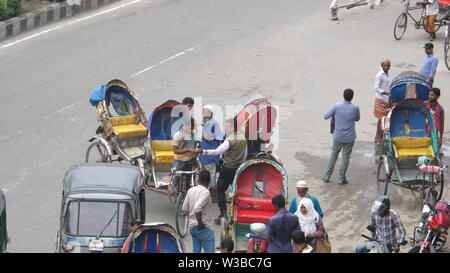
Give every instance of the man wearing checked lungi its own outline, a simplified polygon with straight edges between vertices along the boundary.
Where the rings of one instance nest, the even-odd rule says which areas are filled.
[[[378,119],[376,136],[375,137],[375,143],[378,147],[377,148],[381,145],[382,141],[383,134],[382,130],[381,123],[382,118],[388,114],[391,106],[389,98],[390,94],[390,87],[391,83],[388,72],[392,62],[388,59],[384,59],[381,63],[381,67],[375,78],[375,95],[374,116]]]

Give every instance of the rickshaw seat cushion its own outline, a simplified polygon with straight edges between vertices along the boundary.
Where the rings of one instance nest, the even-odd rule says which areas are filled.
[[[430,137],[394,137],[393,139],[393,143],[394,143],[397,149],[408,148],[426,148],[431,145],[432,141]]]
[[[170,140],[167,141],[163,140],[152,140],[151,143],[151,149],[154,151],[173,151],[172,141]]]
[[[245,223],[249,224],[254,223],[267,223],[270,217],[275,216],[276,212],[270,199],[263,199],[251,197],[239,196],[235,198],[235,211],[234,209],[235,221],[238,223]]]
[[[432,145],[431,137],[396,137],[392,139],[396,152],[398,156],[397,160],[401,160],[410,156],[426,156],[434,160],[434,153]]]
[[[155,140],[151,141],[151,149],[152,149],[155,161],[159,163],[168,162],[173,162],[174,154],[173,150],[172,141],[167,141],[161,140],[153,141]]]
[[[134,114],[132,115],[125,116],[111,117],[109,119],[110,121],[112,126],[128,125],[131,124],[138,124],[138,119],[136,115]]]
[[[157,151],[153,150],[154,156],[154,158],[157,163],[172,162],[175,155],[173,152],[174,151]]]
[[[141,136],[145,136],[147,132],[147,131],[146,127],[141,124],[129,124],[127,125],[123,125],[113,126],[113,131],[117,134],[118,138],[123,139]]]
[[[243,224],[262,223],[267,224],[270,218],[271,217],[275,215],[275,211],[271,211],[249,210],[245,210],[237,208],[235,210],[235,222],[238,223]]]

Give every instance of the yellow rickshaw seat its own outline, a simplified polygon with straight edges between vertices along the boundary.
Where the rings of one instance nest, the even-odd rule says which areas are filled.
[[[145,127],[141,124],[129,124],[127,125],[121,125],[113,126],[113,130],[117,135],[118,138],[122,139],[136,137],[141,136],[145,136],[147,131]]]
[[[426,156],[432,159],[435,157],[432,145],[432,141],[430,137],[394,137],[393,140],[394,147],[398,160],[401,160],[411,156],[417,157],[420,156]]]
[[[175,155],[173,152],[174,151],[153,151],[155,160],[158,163],[164,163],[173,162],[173,159]]]
[[[111,126],[116,126],[134,124],[138,124],[138,119],[136,115],[134,113],[133,115],[123,116],[114,117],[110,117],[109,119],[111,123]]]
[[[158,163],[164,163],[173,162],[173,159],[175,155],[173,151],[172,141],[168,140],[153,140],[155,141],[151,141],[151,149],[152,149],[155,160]]]

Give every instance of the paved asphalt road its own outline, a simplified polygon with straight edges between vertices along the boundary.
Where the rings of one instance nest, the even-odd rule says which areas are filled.
[[[324,221],[331,238],[334,252],[351,252],[361,240],[360,236],[369,220],[370,204],[376,196],[374,155],[372,143],[376,124],[373,115],[373,79],[378,70],[380,60],[387,57],[393,59],[392,76],[404,70],[418,70],[424,55],[422,45],[427,41],[424,33],[409,27],[403,40],[395,42],[392,33],[394,23],[402,7],[399,1],[390,1],[374,10],[364,7],[339,11],[340,22],[329,21],[328,1],[266,0],[173,0],[143,0],[114,10],[107,11],[130,2],[125,1],[21,35],[0,44],[0,113],[1,187],[6,193],[8,212],[8,227],[12,242],[8,249],[12,252],[52,252],[58,226],[62,179],[66,169],[83,160],[89,138],[94,135],[97,126],[95,109],[89,105],[88,99],[92,90],[113,78],[122,79],[137,93],[147,114],[156,106],[168,99],[181,99],[186,96],[201,98],[204,104],[241,105],[254,94],[263,94],[280,107],[280,144],[277,151],[289,174],[290,197],[295,196],[295,182],[300,179],[309,180],[311,192],[320,200],[325,213]],[[355,146],[348,175],[351,184],[339,186],[334,175],[331,185],[321,182],[331,144],[328,122],[323,120],[323,113],[333,104],[342,100],[342,90],[349,87],[356,91],[354,103],[360,106],[362,118],[357,127],[358,141]],[[393,186],[388,190],[393,199],[393,208],[400,213],[410,236],[420,214],[420,203],[413,198],[411,192]],[[164,221],[173,224],[173,210],[165,196],[150,192],[147,196],[147,222]],[[440,61],[435,86],[449,86],[450,75],[443,63],[443,34],[441,30],[435,43]],[[442,100],[445,107],[448,96],[444,87]],[[191,250],[189,235],[184,243]],[[443,197],[448,196],[447,185]]]

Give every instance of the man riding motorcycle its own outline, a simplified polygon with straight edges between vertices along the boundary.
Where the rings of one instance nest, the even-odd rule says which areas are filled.
[[[371,220],[374,232],[372,232],[372,237],[382,246],[390,253],[394,251],[398,253],[400,249],[400,245],[405,241],[406,231],[398,213],[395,211],[390,209],[390,199],[386,196],[381,196],[376,200],[374,201],[371,211]],[[357,247],[355,251],[357,253],[369,252],[371,243],[369,242],[365,242]]]

